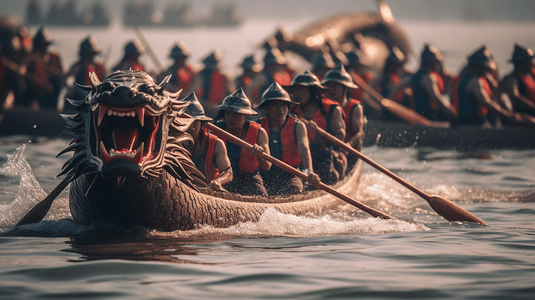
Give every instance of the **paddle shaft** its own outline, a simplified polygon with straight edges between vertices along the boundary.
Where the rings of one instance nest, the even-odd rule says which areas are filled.
[[[428,126],[434,126],[433,122],[416,112],[399,104],[394,101],[385,98],[381,95],[372,87],[360,78],[356,77],[354,79],[356,84],[363,89],[383,107],[401,119],[411,124],[416,124]]]
[[[145,38],[140,28],[136,26],[135,28],[135,32],[139,39],[146,49],[153,62],[157,68],[160,73],[164,71],[165,70],[163,66],[156,55],[151,46]]]
[[[375,168],[412,191],[427,201],[436,212],[450,221],[466,221],[478,223],[482,225],[487,225],[483,221],[461,207],[444,198],[436,196],[431,196],[406,181],[361,153],[324,130],[316,126],[316,132],[324,138],[332,143],[341,147],[350,153],[356,156]],[[301,117],[301,121],[308,125],[309,122]]]
[[[37,204],[16,224],[21,225],[35,223],[39,222],[45,217],[49,210],[53,202],[61,192],[65,189],[72,179],[72,175],[67,175],[49,194],[48,196]]]
[[[337,191],[329,186],[321,182],[314,185],[339,198],[347,203],[356,207],[360,209],[374,217],[377,217],[383,219],[395,219],[388,215],[374,209]],[[264,159],[269,161],[280,168],[294,175],[306,180],[308,177],[306,174],[275,158],[269,155],[264,152],[260,156],[261,159]],[[218,134],[223,136],[233,143],[234,143],[244,148],[249,149],[253,148],[252,145],[208,122],[208,128]]]

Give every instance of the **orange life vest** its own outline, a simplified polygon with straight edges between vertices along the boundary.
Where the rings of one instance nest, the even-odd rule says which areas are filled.
[[[239,165],[239,169],[240,173],[251,173],[255,172],[258,168],[259,164],[257,157],[253,155],[245,148],[241,148]],[[244,140],[248,143],[252,145],[257,143],[258,136],[261,126],[261,125],[255,122],[245,121],[249,123],[249,127]],[[224,136],[218,136],[225,144],[230,143]],[[224,129],[226,129],[226,123],[222,122],[224,123]]]
[[[282,161],[288,164],[293,167],[299,167],[301,163],[301,159],[299,153],[296,141],[294,129],[295,129],[295,125],[298,121],[298,119],[290,116],[288,116],[287,120],[284,126],[281,131],[282,156]],[[269,123],[269,118],[264,116],[261,120],[261,125],[266,131],[269,137],[270,132]]]
[[[214,166],[213,161],[215,145],[218,139],[217,135],[209,133],[206,133],[206,134],[208,138],[208,147],[206,155],[205,164],[205,174],[208,181],[209,182],[219,177],[219,169]]]

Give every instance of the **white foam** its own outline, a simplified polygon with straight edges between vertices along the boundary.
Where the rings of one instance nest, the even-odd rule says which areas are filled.
[[[425,225],[406,222],[401,220],[384,220],[373,218],[345,220],[329,215],[316,218],[284,214],[279,212],[273,208],[268,208],[261,217],[258,222],[248,222],[242,223],[226,228],[215,228],[211,226],[206,226],[196,230],[186,231],[177,231],[170,233],[155,232],[152,234],[187,238],[200,237],[210,235],[215,235],[221,238],[238,237],[248,236],[253,237],[279,236],[300,237],[306,237],[336,235],[379,234],[383,234],[398,233],[430,230]]]

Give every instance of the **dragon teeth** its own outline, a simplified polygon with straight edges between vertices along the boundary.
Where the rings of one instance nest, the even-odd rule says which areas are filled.
[[[143,128],[144,126],[144,121],[145,109],[144,107],[140,107],[136,109],[135,113],[137,116],[140,123]]]
[[[113,109],[106,106],[100,106],[99,109],[98,122],[98,126],[100,126],[105,115],[106,116],[131,117],[135,119],[136,115],[142,127],[144,127],[144,123],[145,109],[144,107],[139,107],[134,110],[128,111],[119,111],[113,110]]]
[[[110,149],[109,157],[121,156],[125,156],[131,158],[135,157],[137,150],[130,151],[130,150],[121,151],[117,151],[114,149]]]
[[[109,110],[108,110],[107,106],[99,106],[98,124],[98,126],[100,126],[104,117]]]

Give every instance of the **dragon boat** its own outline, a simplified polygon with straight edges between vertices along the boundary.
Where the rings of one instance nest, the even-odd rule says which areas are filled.
[[[204,177],[195,167],[187,151],[181,144],[192,139],[185,131],[194,120],[183,112],[189,103],[178,100],[178,95],[165,91],[169,76],[157,85],[147,73],[136,71],[117,71],[101,82],[91,73],[92,86],[77,86],[84,100],[71,101],[76,110],[76,115],[62,115],[68,127],[63,134],[74,138],[69,146],[58,155],[74,152],[64,165],[60,174],[70,179],[69,204],[73,219],[80,224],[101,223],[117,224],[130,227],[135,225],[164,231],[187,230],[206,225],[218,227],[226,227],[240,222],[257,221],[268,207],[283,213],[298,215],[320,215],[337,208],[345,203],[322,191],[313,191],[298,195],[266,197],[241,195],[210,191],[204,181]],[[355,194],[358,184],[362,165],[359,161],[344,179],[333,187],[342,193]]]

